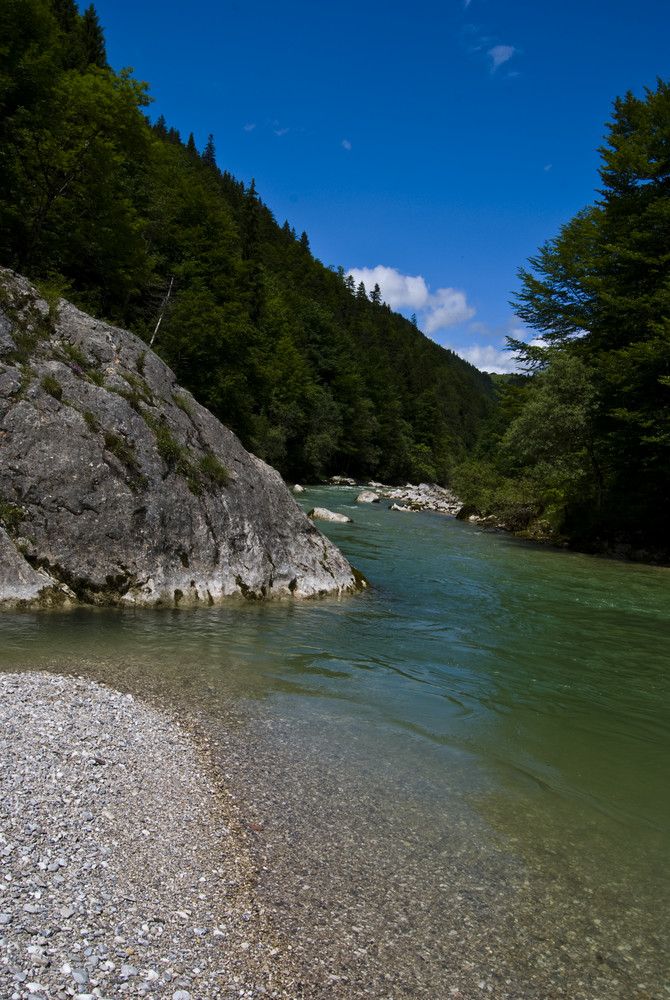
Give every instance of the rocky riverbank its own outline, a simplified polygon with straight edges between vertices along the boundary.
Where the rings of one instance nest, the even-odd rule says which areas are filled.
[[[292,970],[291,950],[281,943],[254,898],[254,865],[244,845],[245,831],[235,807],[210,770],[206,755],[170,716],[100,684],[77,678],[28,673],[0,675],[0,995],[7,1000],[53,1000],[136,997],[158,1000],[228,1000],[232,998],[295,998],[302,994]]]
[[[363,486],[363,491],[357,499],[363,502],[374,502],[382,497],[393,501],[390,509],[408,512],[412,511],[431,510],[455,516],[462,510],[462,503],[451,490],[433,483],[407,484],[403,487],[391,486],[374,481],[367,481],[363,483],[351,478],[342,476],[333,476],[329,484],[336,486]],[[293,491],[304,492],[303,486],[296,486]]]

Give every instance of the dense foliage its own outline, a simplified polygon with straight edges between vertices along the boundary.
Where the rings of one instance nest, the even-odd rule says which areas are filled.
[[[423,336],[412,324],[347,279],[342,269],[331,271],[312,257],[306,233],[299,237],[287,222],[279,226],[256,192],[217,167],[213,136],[201,153],[160,118],[152,127],[142,109],[148,106],[147,86],[107,66],[103,35],[93,6],[81,14],[73,0],[3,0],[0,11],[0,262],[52,286],[88,311],[134,330],[166,359],[182,382],[257,453],[289,476],[309,478],[339,471],[385,479],[445,480],[452,465],[475,444],[479,424],[492,406],[489,378]]]
[[[618,543],[670,551],[668,526],[670,471],[670,85],[659,80],[655,90],[647,90],[643,99],[629,94],[615,101],[606,141],[600,150],[602,190],[598,201],[578,214],[520,271],[521,287],[515,304],[518,315],[539,333],[534,345],[511,341],[531,375],[509,381],[501,387],[502,405],[496,416],[497,424],[482,441],[478,460],[461,469],[460,484],[474,502],[521,523],[538,516],[581,545],[596,549]]]

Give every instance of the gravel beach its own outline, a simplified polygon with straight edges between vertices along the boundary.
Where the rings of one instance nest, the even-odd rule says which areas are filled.
[[[0,861],[0,995],[3,1000],[134,997],[179,1000],[214,1000],[218,998],[294,998],[303,992],[292,974],[290,949],[280,941],[254,900],[254,864],[244,846],[244,831],[234,805],[212,776],[205,755],[172,717],[94,681],[38,673],[0,675]]]

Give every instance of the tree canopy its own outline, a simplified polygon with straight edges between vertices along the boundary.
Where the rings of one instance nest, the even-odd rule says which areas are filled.
[[[660,80],[640,98],[628,93],[615,101],[605,143],[600,147],[602,188],[596,201],[573,217],[519,272],[521,286],[514,303],[518,315],[539,334],[530,346],[511,339],[510,345],[533,376],[503,390],[509,423],[487,453],[498,474],[528,485],[529,474],[535,480],[534,512],[549,512],[557,526],[570,537],[595,548],[620,542],[669,550],[667,520],[670,478],[670,85]]]
[[[103,35],[93,6],[81,13],[74,0],[4,0],[0,11],[0,262],[46,283],[92,313],[128,327],[148,341],[172,366],[181,382],[241,437],[245,445],[289,477],[312,478],[339,472],[388,479],[446,479],[452,466],[474,445],[481,422],[493,404],[490,379],[422,335],[412,323],[383,305],[378,290],[354,289],[341,270],[327,268],[312,256],[307,232],[298,237],[287,221],[280,227],[252,184],[247,186],[219,167],[213,134],[199,153],[193,133],[186,141],[161,117],[151,126],[147,85],[108,67]]]

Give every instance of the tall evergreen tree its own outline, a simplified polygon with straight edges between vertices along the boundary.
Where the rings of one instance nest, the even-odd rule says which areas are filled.
[[[85,11],[79,22],[79,32],[82,55],[82,66],[95,65],[102,69],[107,68],[107,58],[103,31],[100,25],[97,13],[92,3]]]
[[[600,149],[602,189],[600,199],[569,222],[530,262],[532,269],[520,271],[522,285],[515,304],[519,317],[539,331],[541,344],[526,345],[510,342],[533,369],[550,368],[557,352],[567,352],[583,360],[595,371],[600,396],[594,427],[600,467],[604,468],[605,517],[610,535],[618,528],[631,534],[642,532],[641,521],[646,520],[650,534],[660,537],[664,531],[659,512],[670,504],[670,231],[670,85],[658,79],[656,90],[646,89],[644,99],[629,93],[615,101],[606,142]]]
[[[245,259],[249,259],[255,256],[259,238],[261,208],[255,186],[255,179],[252,178],[251,184],[244,195],[241,236],[242,240],[242,251]]]
[[[202,158],[203,162],[210,166],[215,167],[216,165],[216,154],[213,134],[210,133],[205,147],[202,154]]]

